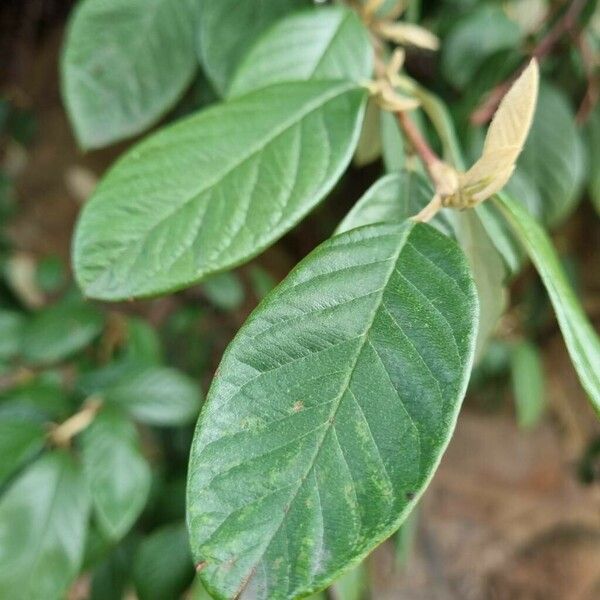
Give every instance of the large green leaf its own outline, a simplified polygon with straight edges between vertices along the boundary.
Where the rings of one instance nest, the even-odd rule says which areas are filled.
[[[83,554],[89,508],[89,500],[83,479],[72,459],[66,453],[57,452],[46,455],[36,462],[19,477],[0,500],[0,597],[15,600],[58,600],[65,597],[67,588],[78,573]]]
[[[64,99],[79,142],[85,148],[96,148],[139,133],[157,121],[180,97],[196,69],[195,41],[200,0],[83,0],[76,9],[69,25],[61,68]]]
[[[82,435],[82,456],[84,471],[90,490],[99,526],[109,538],[116,540],[122,537],[130,528],[143,510],[150,490],[151,476],[150,467],[141,452],[139,439],[134,425],[126,417],[116,410],[105,407]]]
[[[504,194],[500,194],[495,201],[509,221],[529,254],[543,281],[555,310],[561,330],[574,366],[596,412],[600,415],[600,340],[586,316],[577,297],[561,267],[559,259],[548,236],[542,228],[519,203]]]
[[[541,214],[544,224],[554,226],[564,220],[572,211],[578,199],[584,172],[584,160],[583,145],[576,127],[573,112],[567,100],[561,92],[546,83],[540,87],[537,107],[532,127],[522,153],[519,158],[516,172],[530,179],[532,191],[541,198],[541,206],[535,207],[540,201],[529,195],[524,200],[535,214]],[[517,192],[512,188],[511,193]]]
[[[515,47],[519,42],[521,34],[517,24],[509,19],[500,7],[485,5],[467,13],[464,17],[456,21],[444,42],[443,47],[441,67],[445,77],[457,87],[462,88],[467,86],[485,59],[499,50]]]
[[[262,36],[247,54],[234,75],[227,95],[239,95],[270,84],[286,81],[317,79],[342,79],[360,82],[369,78],[373,67],[372,50],[367,31],[354,11],[338,7],[315,8],[299,12],[279,21]]]
[[[397,529],[429,482],[452,433],[472,363],[477,317],[476,293],[465,258],[454,242],[428,225],[409,222],[362,227],[332,238],[313,252],[261,303],[225,353],[197,428],[191,454],[188,485],[188,520],[193,554],[209,591],[218,598],[249,597],[260,599],[296,598],[324,587]]]
[[[308,6],[308,0],[256,0],[239,2],[239,0],[202,0],[203,5],[200,23],[199,48],[201,59],[207,73],[218,91],[224,94],[234,71],[256,39],[272,24],[286,14],[296,9]]]
[[[323,198],[342,174],[353,153],[360,127],[366,92],[351,82],[308,81],[279,84],[262,89],[190,117],[150,137],[127,153],[108,174],[84,209],[76,231],[74,246],[74,263],[79,283],[88,296],[112,300],[156,294],[187,286],[210,274],[228,269],[256,255],[293,226]]]
[[[413,171],[404,170],[383,177],[373,184],[357,202],[335,231],[339,233],[363,226],[380,222],[401,221],[414,216],[429,203],[434,193],[429,180],[424,176]],[[448,235],[454,235],[453,226],[446,211],[440,211],[430,223],[442,232]]]

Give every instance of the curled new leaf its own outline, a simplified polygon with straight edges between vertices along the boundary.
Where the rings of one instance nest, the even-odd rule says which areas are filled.
[[[532,60],[504,97],[493,119],[486,136],[482,156],[466,173],[459,174],[457,191],[445,200],[445,204],[462,208],[475,205],[490,197],[502,189],[513,173],[517,159],[525,143],[534,116],[539,83],[539,73],[536,60]]]

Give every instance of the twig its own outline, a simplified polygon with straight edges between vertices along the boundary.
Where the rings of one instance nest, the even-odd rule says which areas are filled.
[[[585,6],[586,0],[574,0],[571,4],[562,17],[554,25],[546,35],[539,41],[530,54],[530,58],[535,58],[539,61],[549,54],[560,39],[573,28],[579,15]],[[524,66],[506,80],[494,88],[483,103],[478,106],[472,114],[470,118],[471,123],[475,125],[482,125],[490,121],[502,99],[526,65],[522,65]]]
[[[73,437],[77,435],[87,428],[92,422],[101,408],[103,403],[101,398],[92,396],[84,404],[83,408],[77,413],[59,425],[52,428],[48,436],[49,441],[54,445],[60,447],[68,447]]]

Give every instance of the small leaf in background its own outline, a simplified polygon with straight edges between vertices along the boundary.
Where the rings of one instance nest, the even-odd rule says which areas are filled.
[[[69,116],[80,144],[85,149],[98,148],[141,132],[153,124],[172,107],[190,82],[197,66],[194,48],[198,18],[201,2],[195,0],[83,0],[72,14],[68,29],[61,65],[62,89]]]
[[[493,5],[485,5],[473,9],[463,17],[456,21],[446,38],[442,47],[442,57],[441,68],[446,79],[460,89],[465,88],[469,83],[486,57],[502,49],[508,49],[517,46],[520,40],[521,33],[517,24],[509,19],[501,8]]]
[[[81,473],[71,457],[64,452],[52,452],[42,457],[21,474],[0,499],[0,597],[13,600],[50,599],[64,598],[68,588],[78,573],[83,556],[89,510],[89,499]]]
[[[187,500],[191,544],[195,561],[204,563],[200,575],[209,590],[218,597],[232,598],[242,590],[250,598],[261,589],[261,597],[292,598],[326,586],[342,574],[348,564],[365,556],[398,528],[426,487],[451,436],[472,364],[477,324],[477,297],[466,260],[456,243],[428,225],[407,221],[362,227],[333,237],[313,251],[257,308],[226,351],[197,428],[190,459]]]
[[[260,300],[266,296],[277,284],[276,280],[272,277],[268,271],[259,265],[256,264],[251,266],[249,270],[249,277],[252,288],[256,297]]]
[[[404,170],[398,173],[389,174],[376,181],[357,202],[338,226],[335,233],[341,233],[362,226],[381,222],[396,221],[401,221],[414,216],[429,203],[434,193],[428,178],[413,171]],[[446,211],[440,211],[431,221],[431,225],[447,235],[454,235],[453,224]]]
[[[538,348],[530,342],[524,341],[518,343],[511,348],[510,367],[512,386],[515,402],[518,423],[520,427],[530,428],[538,424],[545,408],[544,372],[541,358]]]
[[[236,96],[277,82],[316,79],[347,80],[359,83],[370,78],[373,67],[372,51],[367,31],[354,11],[338,6],[330,6],[301,11],[281,19],[261,36],[248,52],[234,75],[228,95]]]
[[[143,540],[138,547],[134,560],[133,575],[136,590],[139,600],[162,600],[179,597],[192,581],[194,573],[187,532],[184,522],[165,526],[154,531]]]
[[[107,557],[94,567],[92,574],[89,600],[122,600],[126,598],[125,591],[130,581],[135,546],[130,537],[111,551]]]
[[[405,162],[404,142],[394,115],[387,111],[381,111],[380,120],[382,150],[382,154],[385,170],[390,173],[399,171],[403,169]]]
[[[203,0],[199,31],[199,39],[198,48],[202,65],[218,91],[224,96],[233,73],[258,37],[280,18],[297,9],[310,6],[309,0],[263,0],[259,2],[239,2],[239,0]]]
[[[328,594],[331,600],[365,600],[369,595],[369,575],[364,561],[344,573],[328,590]]]
[[[212,274],[229,269],[252,258],[278,239],[312,209],[331,189],[348,165],[356,144],[367,92],[350,82],[306,81],[274,85],[206,110],[163,129],[132,148],[109,173],[82,211],[75,235],[73,257],[78,282],[88,296],[112,300],[163,293],[188,286]]]
[[[159,365],[162,361],[162,354],[161,341],[155,328],[143,319],[139,318],[129,318],[127,321],[127,339],[122,357],[123,361],[141,364],[154,365]]]
[[[541,82],[537,108],[529,136],[517,164],[517,170],[530,179],[532,186],[541,196],[542,221],[546,226],[554,227],[564,221],[576,206],[584,173],[584,148],[574,120],[574,114],[567,99],[561,91],[547,83]],[[529,207],[533,202],[527,199],[526,203]]]
[[[8,361],[13,359],[19,354],[21,346],[21,339],[22,333],[25,323],[25,319],[22,314],[14,311],[0,309],[0,361]]]
[[[104,318],[102,313],[92,305],[76,297],[67,296],[52,306],[42,309],[28,320],[24,328],[21,343],[21,354],[28,362],[36,364],[49,364],[61,361],[84,349],[100,334],[104,325]]]
[[[19,470],[28,460],[32,458],[42,449],[45,442],[46,432],[42,424],[22,417],[5,415],[0,409],[0,487],[4,484],[7,477]]]
[[[65,284],[67,279],[65,266],[60,258],[55,256],[48,256],[37,263],[36,280],[39,287],[43,292],[50,294],[58,292]]]
[[[382,112],[377,102],[373,99],[369,99],[366,109],[361,132],[354,156],[353,162],[356,167],[363,167],[372,163],[379,159],[382,153],[380,117]]]
[[[142,511],[146,503],[150,489],[151,477],[150,467],[141,452],[138,434],[132,422],[120,412],[105,406],[81,436],[82,460],[84,472],[90,491],[98,523],[104,533],[112,540],[118,540],[127,533]]]
[[[563,336],[573,364],[596,412],[600,417],[600,339],[588,319],[560,264],[557,254],[547,234],[520,204],[505,194],[500,194],[495,201],[514,229],[534,264],[547,290],[554,308]]]
[[[587,171],[589,176],[588,187],[590,196],[598,212],[600,213],[600,112],[596,110],[590,116],[584,130],[588,151],[588,158],[589,162]]]
[[[153,425],[175,426],[190,423],[197,417],[201,403],[201,396],[199,386],[187,376],[177,370],[165,367],[139,367],[124,371],[123,376],[111,384],[105,389],[100,388],[98,392],[106,401],[120,407],[129,413],[138,421]]]
[[[241,307],[245,299],[245,292],[244,287],[238,275],[233,272],[224,272],[212,276],[206,279],[202,285],[203,292],[212,304],[223,311],[232,311]]]

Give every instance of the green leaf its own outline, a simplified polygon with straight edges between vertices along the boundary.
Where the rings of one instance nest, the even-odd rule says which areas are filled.
[[[589,175],[588,187],[591,198],[598,212],[600,213],[600,113],[596,109],[590,116],[585,128],[585,136],[588,149],[589,163],[589,167],[588,171]]]
[[[536,346],[526,341],[522,341],[511,347],[510,366],[512,385],[516,408],[518,422],[520,427],[527,428],[535,426],[539,421],[545,408],[544,383],[544,374],[541,356]]]
[[[4,483],[7,478],[22,467],[26,462],[32,458],[42,449],[45,439],[45,430],[41,423],[15,416],[11,417],[5,417],[0,412],[0,486]]]
[[[262,0],[251,2],[241,2],[237,0],[203,0],[202,15],[200,22],[199,49],[203,66],[218,91],[224,95],[234,71],[256,39],[273,23],[291,11],[308,5],[307,0]]]
[[[337,228],[336,232],[341,233],[365,225],[381,222],[402,221],[417,214],[432,199],[434,192],[428,179],[424,176],[413,171],[404,170],[398,173],[389,174],[376,181],[358,201]],[[453,235],[453,225],[447,215],[447,210],[438,213],[430,223],[446,235]]]
[[[89,500],[82,476],[71,458],[64,452],[55,452],[46,455],[33,464],[17,479],[0,500],[0,597],[15,600],[58,600],[65,597],[67,589],[78,573],[83,555],[89,508]]]
[[[382,148],[382,156],[386,172],[391,173],[399,171],[403,169],[405,162],[404,142],[394,115],[387,111],[381,111],[380,118],[380,132]]]
[[[524,200],[529,208],[542,214],[544,225],[555,226],[564,220],[573,210],[578,200],[584,171],[584,161],[583,146],[575,124],[574,114],[567,100],[562,93],[545,82],[540,87],[536,112],[529,136],[518,161],[516,172],[526,176],[531,182],[530,186],[541,198],[541,205],[539,209],[534,209],[536,200],[528,195]]]
[[[83,210],[74,240],[74,264],[79,283],[88,296],[112,300],[162,293],[187,286],[211,274],[232,268],[258,254],[292,227],[326,195],[344,171],[355,148],[363,112],[366,92],[354,84],[343,82],[309,81],[279,84],[265,88],[184,119],[152,136],[128,152],[107,175]]]
[[[150,489],[151,473],[149,465],[142,454],[136,429],[129,419],[116,410],[104,407],[94,421],[84,432],[81,439],[83,468],[89,487],[98,523],[102,531],[112,540],[118,540],[126,534],[139,516],[145,506]]]
[[[139,600],[164,600],[170,598],[180,598],[181,594],[193,579],[193,571],[188,539],[185,524],[177,524],[165,526],[157,530],[142,541],[135,556],[133,570],[133,578]]]
[[[441,66],[444,77],[458,88],[465,88],[474,76],[485,59],[499,50],[512,48],[518,45],[521,36],[519,26],[514,22],[507,18],[503,10],[495,6],[486,5],[470,11],[461,19],[457,20],[444,41]]]
[[[258,40],[246,55],[232,79],[228,94],[234,97],[276,82],[316,79],[335,79],[348,80],[360,83],[370,77],[373,67],[372,49],[367,31],[355,12],[340,6],[307,9],[291,15],[280,20],[263,35]]]
[[[245,299],[245,291],[242,283],[236,273],[229,272],[224,272],[212,276],[205,280],[202,287],[205,294],[211,303],[222,310],[227,311],[231,311],[240,308]]]
[[[80,145],[86,149],[100,147],[141,132],[158,121],[178,100],[191,80],[197,65],[195,53],[195,40],[200,2],[196,0],[82,0],[74,12],[69,25],[61,66],[63,96]]]
[[[105,389],[98,390],[102,397],[108,402],[120,407],[128,412],[138,421],[154,425],[163,425],[167,426],[182,425],[193,421],[197,416],[201,402],[200,390],[195,382],[182,373],[174,369],[163,367],[139,367],[125,370],[120,378]]]
[[[395,548],[395,563],[397,567],[403,568],[407,566],[414,549],[415,542],[419,521],[419,506],[416,506],[401,526],[394,536]]]
[[[123,361],[127,362],[140,363],[151,365],[157,365],[161,363],[162,359],[162,354],[161,341],[156,330],[147,322],[140,318],[131,318],[127,320],[127,340],[123,355]]]
[[[477,297],[465,258],[454,242],[428,225],[409,222],[362,227],[334,237],[315,250],[261,303],[226,351],[197,428],[190,461],[187,502],[192,551],[208,590],[218,598],[232,598],[244,590],[244,597],[291,599],[322,589],[397,529],[426,487],[452,434],[472,363],[477,319]]]
[[[547,290],[555,311],[570,356],[583,387],[586,391],[596,412],[600,417],[600,340],[586,316],[562,268],[558,257],[547,234],[520,204],[505,194],[500,194],[495,201],[510,223],[525,247],[539,274]]]
[[[104,323],[103,315],[93,306],[78,299],[67,298],[50,307],[42,310],[27,322],[23,331],[21,353],[25,360],[37,364],[44,364],[55,363],[68,358],[88,345],[101,333]]]
[[[19,352],[21,344],[21,336],[25,321],[24,317],[19,313],[13,311],[3,310],[0,309],[0,361],[6,361],[15,358]]]

